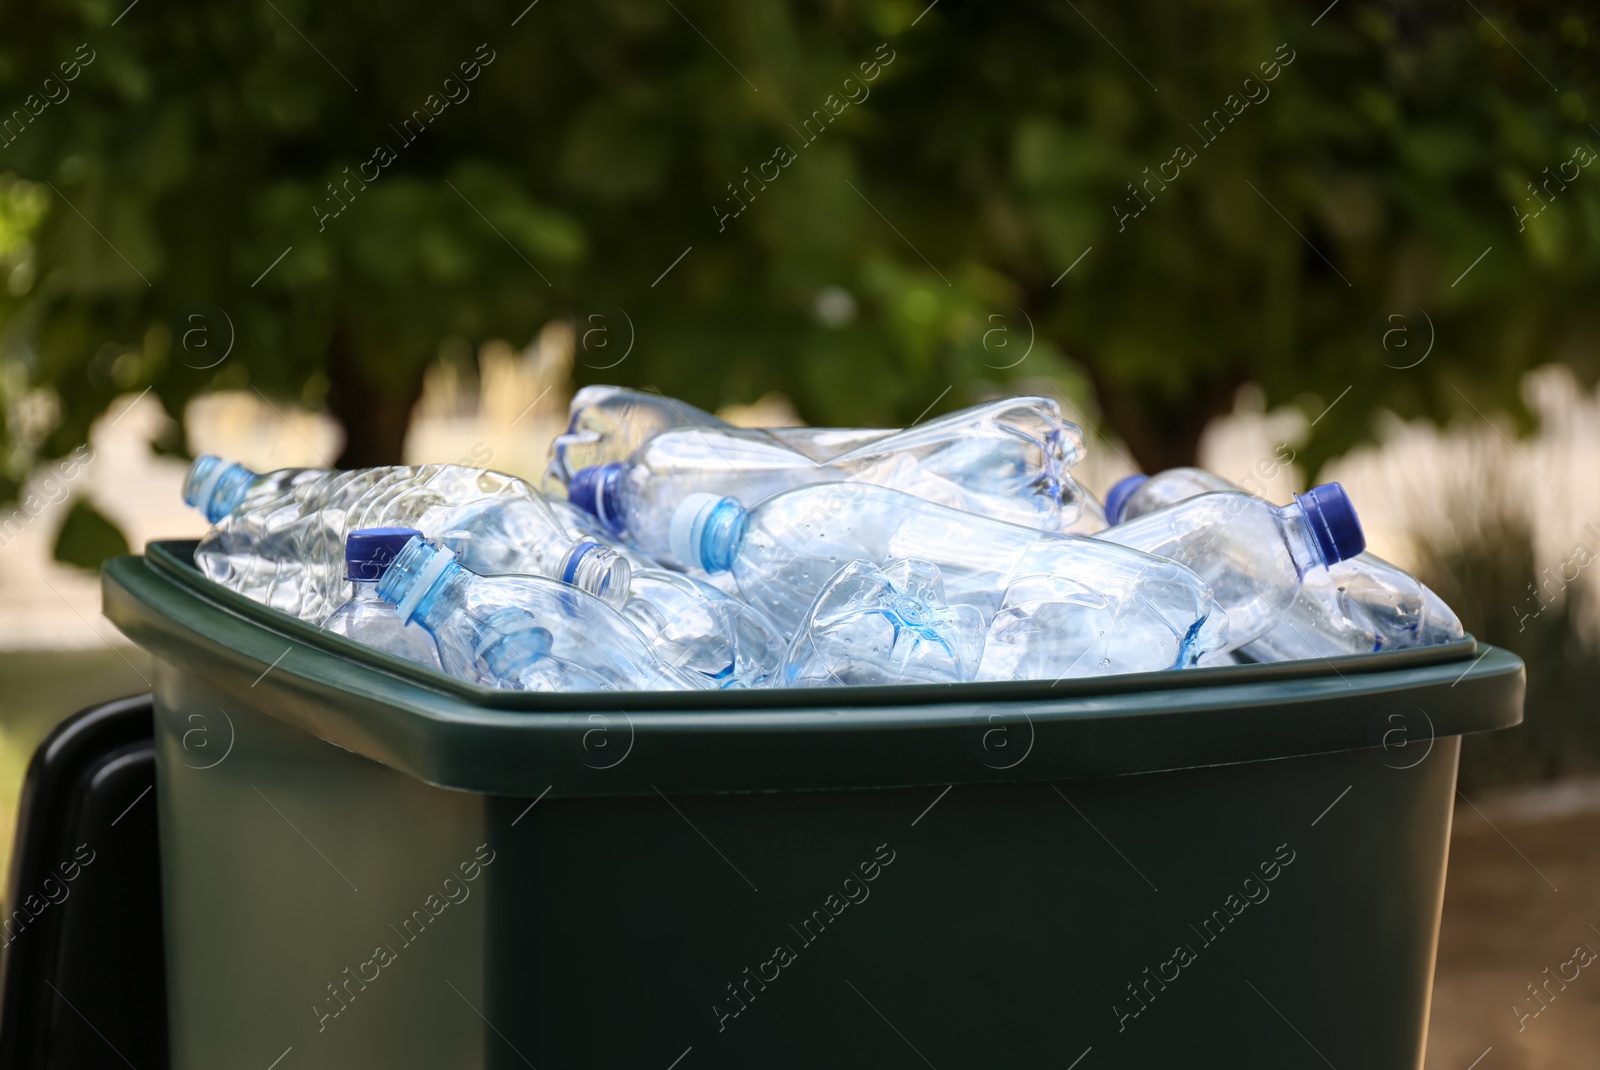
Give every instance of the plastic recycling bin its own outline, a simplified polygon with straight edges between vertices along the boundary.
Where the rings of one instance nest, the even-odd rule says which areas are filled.
[[[105,614],[153,656],[165,924],[173,1067],[673,1068],[1100,1067],[1200,1066],[1418,1068],[1422,1062],[1461,734],[1519,724],[1525,675],[1517,657],[1473,642],[1380,655],[1057,682],[720,693],[533,695],[478,689],[371,651],[221,589],[194,570],[191,543],[163,542],[105,568]]]

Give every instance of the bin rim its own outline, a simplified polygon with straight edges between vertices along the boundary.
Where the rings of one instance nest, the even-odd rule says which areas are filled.
[[[600,768],[581,753],[564,760],[578,771],[556,794],[613,794],[654,790],[661,779],[682,790],[739,791],[1123,774],[1387,745],[1384,723],[1366,723],[1396,695],[1424,713],[1429,738],[1519,724],[1524,673],[1520,658],[1470,638],[1434,647],[1312,660],[1060,680],[732,691],[541,694],[502,691],[467,683],[377,651],[251,600],[206,578],[193,564],[194,540],[162,540],[106,564],[102,577],[104,614],[138,646],[271,716],[436,785],[497,794],[533,795],[542,787],[517,770],[559,743],[614,730],[625,734],[630,754],[645,735],[692,762],[682,769],[656,759]],[[960,767],[907,755],[889,762],[889,751],[958,733],[987,742],[998,731],[1026,737],[1029,755],[1052,759],[1011,764],[977,752]],[[719,771],[708,757],[724,749],[760,751],[759,767]],[[854,745],[886,775],[852,760],[833,770],[811,768],[822,754],[845,759]],[[638,783],[640,772],[653,772],[660,780]]]

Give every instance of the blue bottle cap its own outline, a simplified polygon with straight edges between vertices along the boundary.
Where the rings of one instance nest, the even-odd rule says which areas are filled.
[[[1122,512],[1129,498],[1149,481],[1149,477],[1142,474],[1133,474],[1120,480],[1111,487],[1104,500],[1104,506],[1107,523],[1113,526],[1123,521]]]
[[[346,547],[347,578],[353,582],[376,582],[382,578],[386,569],[399,555],[411,538],[423,534],[417,529],[398,527],[380,527],[355,530],[348,535]]]
[[[609,462],[582,468],[571,476],[568,486],[568,499],[570,503],[597,518],[613,533],[620,533],[620,520],[613,515],[615,509],[608,509],[607,490],[609,483],[620,475],[626,466],[623,462]]]
[[[1346,491],[1338,482],[1316,486],[1295,498],[1305,512],[1319,547],[1329,565],[1354,557],[1364,551],[1366,544],[1365,536],[1354,506]]]

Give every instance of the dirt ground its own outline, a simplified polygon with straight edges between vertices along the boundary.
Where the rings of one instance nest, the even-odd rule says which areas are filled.
[[[1600,818],[1600,782],[1580,782],[1514,791],[1458,803],[1451,846],[1426,1064],[1427,1070],[1549,1070],[1600,1067]]]

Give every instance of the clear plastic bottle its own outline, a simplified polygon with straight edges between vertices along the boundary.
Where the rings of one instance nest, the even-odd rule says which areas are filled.
[[[617,689],[609,678],[553,656],[553,635],[526,609],[511,607],[496,611],[484,620],[471,647],[472,659],[467,661],[465,646],[457,648],[453,674],[484,686],[515,690],[547,692],[604,691]]]
[[[902,490],[941,504],[1041,530],[1091,535],[1105,527],[1101,504],[1069,472],[1085,454],[1081,428],[1063,418],[1058,403],[1043,397],[1017,397],[972,406],[859,447],[832,459],[828,465],[863,481]]]
[[[662,518],[692,493],[732,497],[747,507],[795,486],[849,480],[889,487],[931,502],[1043,530],[1087,533],[1104,528],[1101,508],[1067,471],[1082,453],[1078,429],[1062,420],[1052,401],[1025,398],[976,407],[882,439],[820,465],[768,440],[696,430],[663,432],[647,442],[628,460],[584,469],[575,474],[568,489],[570,502],[593,514],[606,529],[657,560],[675,565],[666,529],[643,522],[646,517]]]
[[[1195,621],[1188,632],[1180,631],[1181,615],[1150,613],[1135,603],[1125,607],[1125,590],[1132,589],[1149,604],[1186,604],[1193,576],[1180,574],[1179,580],[1143,575],[1118,587],[1061,573],[1020,576],[1006,588],[1003,600],[988,626],[977,680],[1046,680],[1190,668],[1225,645],[1226,619],[1214,606],[1204,619]]]
[[[1026,576],[1060,576],[1103,597],[1099,606],[1086,609],[1111,621],[1134,642],[1150,642],[1150,635],[1167,635],[1175,664],[1189,664],[1194,656],[1220,645],[1209,619],[1217,612],[1205,582],[1183,566],[1095,539],[1042,532],[935,505],[890,489],[855,482],[804,486],[775,495],[748,511],[733,499],[693,494],[679,505],[669,521],[674,556],[689,565],[713,573],[732,571],[741,592],[784,630],[796,630],[817,596],[841,568],[858,559],[881,565],[900,557],[928,561],[940,570],[948,604],[974,605],[988,618],[1001,608],[1008,587]]]
[[[1328,483],[1297,496],[1294,503],[1280,508],[1243,492],[1213,492],[1190,498],[1103,531],[1097,538],[1177,561],[1205,578],[1228,619],[1227,649],[1236,649],[1263,636],[1298,598],[1304,576],[1361,553],[1366,542],[1353,505],[1339,483]]]
[[[347,577],[352,587],[352,597],[327,618],[322,627],[335,634],[345,636],[370,647],[436,670],[441,668],[437,647],[431,635],[418,625],[403,623],[392,605],[377,596],[378,579],[412,536],[420,536],[419,530],[404,528],[375,528],[353,531],[346,543]]]
[[[1372,554],[1366,552],[1330,566],[1325,572],[1314,570],[1304,577],[1299,595],[1267,633],[1241,648],[1241,653],[1255,661],[1288,660],[1433,645],[1461,639],[1465,632],[1456,614],[1433,591],[1405,571]],[[1240,489],[1221,477],[1197,468],[1176,468],[1151,477],[1133,475],[1115,484],[1107,496],[1108,518],[1114,523],[1132,519],[1201,494]]]
[[[926,561],[900,560],[881,568],[867,561],[855,561],[841,569],[821,592],[784,656],[783,683],[794,687],[964,682],[973,679],[983,647],[985,620],[974,605],[949,605],[945,602],[939,569]]]
[[[637,629],[606,603],[574,587],[540,577],[525,575],[481,576],[462,566],[454,552],[419,537],[409,541],[379,582],[378,595],[395,605],[402,621],[418,623],[436,639],[443,668],[455,676],[489,685],[548,690],[582,679],[590,690],[677,690],[710,688],[706,680],[663,663]]]
[[[665,664],[704,676],[712,685],[724,689],[764,687],[773,682],[780,668],[786,640],[762,611],[699,580],[680,573],[652,568],[633,571],[630,600],[622,606],[622,614],[639,629]]]
[[[566,487],[574,473],[583,468],[625,459],[656,434],[679,428],[698,428],[721,432],[736,432],[779,444],[816,462],[824,462],[874,439],[892,434],[894,430],[797,427],[751,431],[738,429],[715,416],[685,402],[656,393],[600,385],[581,388],[570,402],[569,429],[552,441],[545,489],[553,493]]]
[[[574,505],[565,498],[548,498],[547,504],[567,535],[575,541],[595,541],[613,551],[630,565],[632,576],[636,576],[641,570],[657,568],[656,562],[640,553],[603,528],[602,524],[595,517]]]
[[[1180,467],[1166,470],[1154,479],[1142,474],[1134,474],[1117,481],[1107,492],[1104,503],[1107,523],[1113,526],[1202,494],[1217,492],[1243,492],[1243,488],[1206,470],[1193,467]]]
[[[594,541],[570,538],[541,496],[523,481],[499,473],[453,465],[327,471],[299,469],[260,474],[208,454],[194,461],[185,484],[185,500],[215,524],[194,553],[197,566],[210,578],[256,600],[317,623],[343,600],[345,538],[351,530],[386,526],[414,527],[457,551],[468,564],[485,574],[536,574],[561,579],[618,605],[626,599],[630,567],[615,552]]]
[[[743,502],[754,503],[797,484],[845,480],[849,474],[809,461],[778,443],[738,432],[711,437],[697,430],[668,430],[648,440],[630,459],[577,470],[568,487],[568,503],[589,514],[602,531],[664,564],[682,564],[671,560],[664,533],[643,529],[634,521],[644,500],[649,499],[653,514],[670,513],[671,506],[696,491],[732,496]]]

